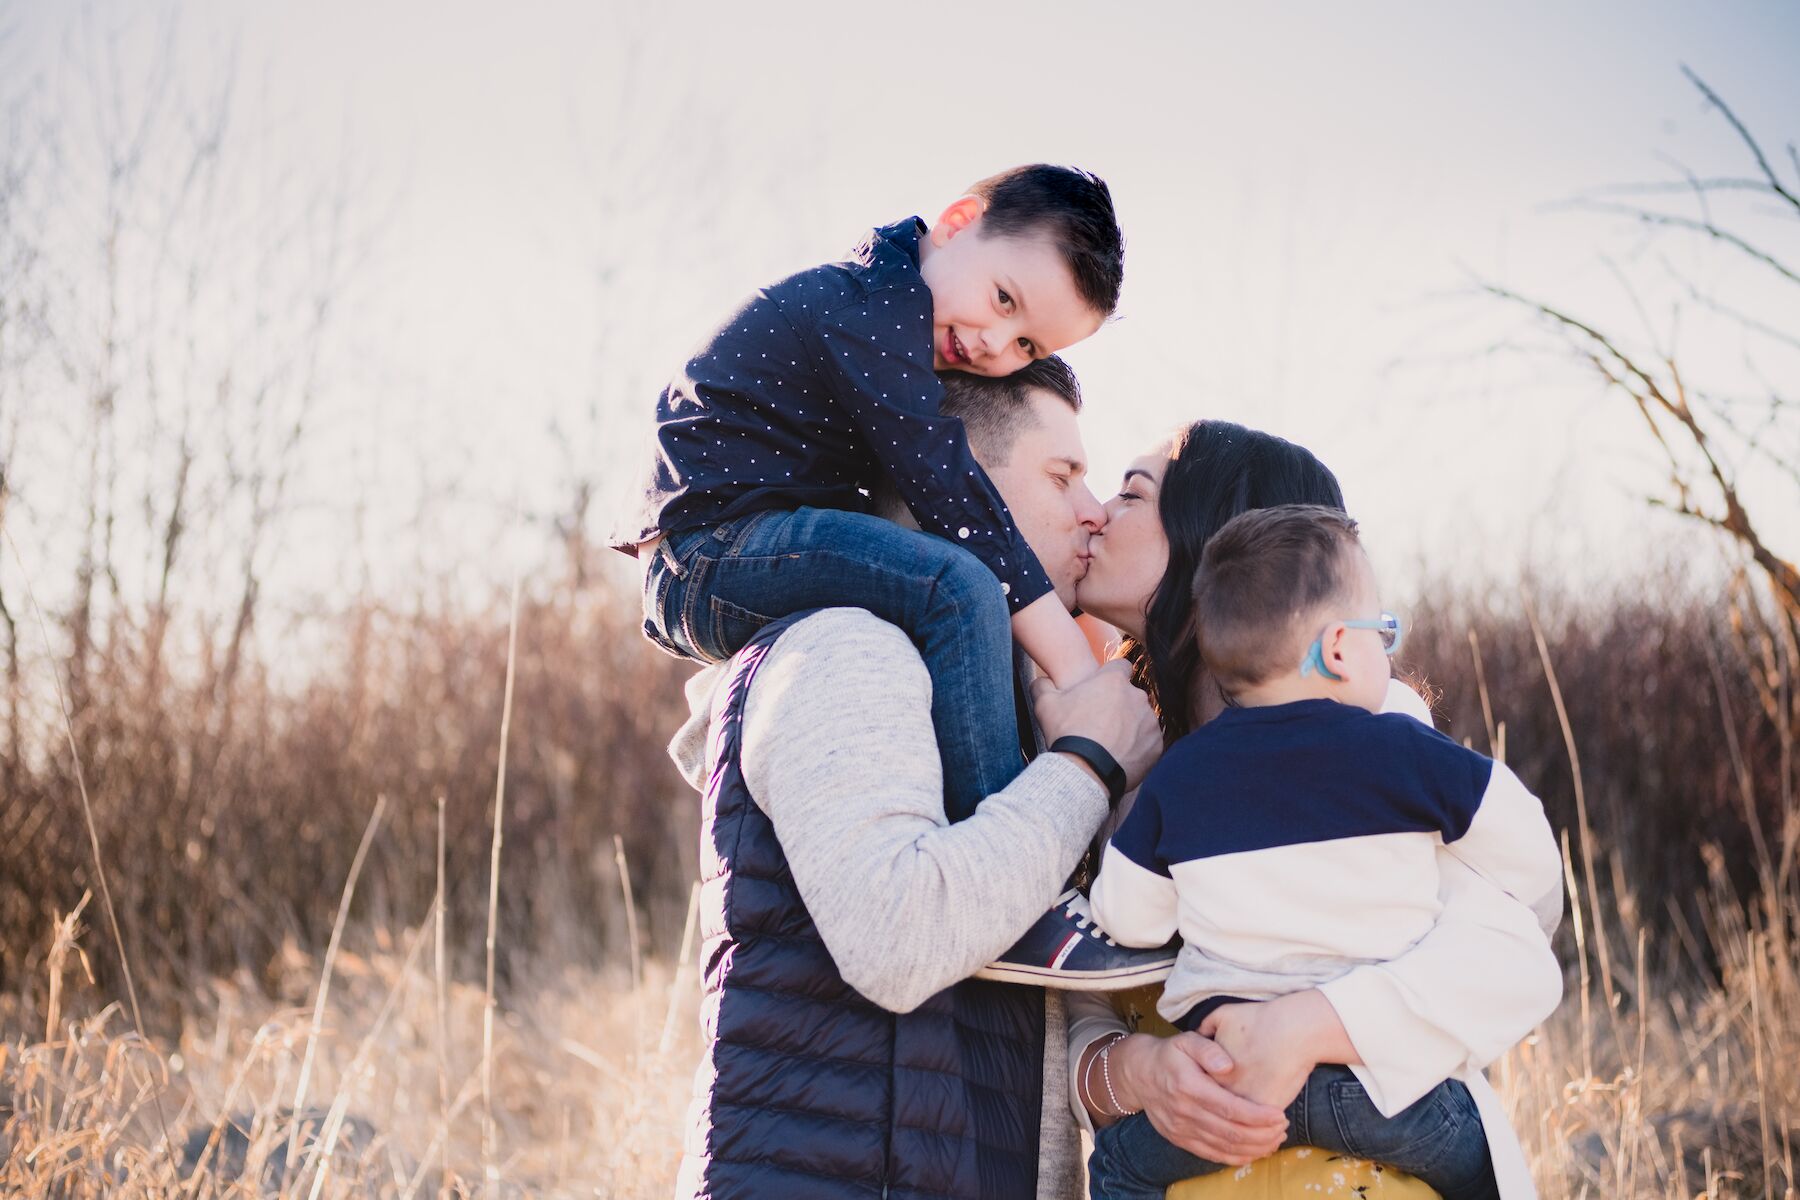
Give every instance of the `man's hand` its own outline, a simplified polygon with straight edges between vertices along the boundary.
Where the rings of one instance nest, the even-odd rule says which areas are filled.
[[[1284,1112],[1234,1094],[1215,1077],[1234,1068],[1229,1056],[1210,1040],[1196,1033],[1180,1033],[1168,1039],[1136,1033],[1113,1044],[1108,1060],[1119,1103],[1131,1110],[1142,1109],[1159,1132],[1171,1142],[1208,1160],[1236,1166],[1261,1158],[1280,1148],[1288,1130]]]
[[[1342,1029],[1323,994],[1313,990],[1265,1002],[1222,1005],[1201,1022],[1200,1033],[1215,1039],[1230,1056],[1234,1067],[1216,1077],[1238,1095],[1283,1109],[1295,1098],[1318,1063],[1321,1026],[1325,1020]],[[1323,1005],[1323,1016],[1316,1010]]]
[[[1031,687],[1031,700],[1047,744],[1067,735],[1088,737],[1106,748],[1126,773],[1128,787],[1136,787],[1163,752],[1163,738],[1146,695],[1130,683],[1130,664],[1115,660],[1067,689],[1057,689],[1046,677],[1035,680]]]

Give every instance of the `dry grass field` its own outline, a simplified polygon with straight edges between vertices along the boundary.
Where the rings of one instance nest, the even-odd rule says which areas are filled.
[[[212,776],[246,781],[225,797],[192,796],[190,742],[218,729],[173,685],[161,705],[115,706],[104,690],[129,678],[90,677],[87,720],[74,728],[146,1037],[141,1035],[82,835],[81,804],[66,751],[11,764],[14,782],[55,818],[5,840],[5,987],[0,999],[0,1191],[33,1196],[668,1195],[698,1047],[693,947],[683,947],[696,805],[659,757],[675,715],[677,669],[635,644],[607,585],[569,583],[521,606],[506,780],[491,1027],[485,952],[493,791],[507,664],[505,607],[467,624],[358,617],[346,629],[366,641],[299,694],[248,691]],[[1491,737],[1543,796],[1568,845],[1567,997],[1554,1018],[1494,1067],[1547,1197],[1794,1196],[1800,1128],[1800,907],[1792,731],[1758,697],[1789,698],[1788,669],[1752,670],[1753,627],[1720,637],[1711,599],[1671,598],[1657,611],[1597,598],[1527,606],[1516,596],[1458,599],[1419,614],[1412,660],[1441,691],[1440,720],[1483,750]]]

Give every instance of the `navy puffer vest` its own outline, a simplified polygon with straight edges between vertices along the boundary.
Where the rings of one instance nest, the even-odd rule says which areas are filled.
[[[698,1083],[678,1195],[714,1198],[766,1197],[793,1200],[855,1196],[971,1200],[1030,1200],[1036,1189],[1043,1079],[1044,999],[1037,989],[966,980],[939,993],[909,1014],[893,1014],[869,1002],[842,980],[801,900],[771,823],[749,794],[740,769],[740,737],[746,696],[764,656],[796,616],[766,627],[734,661],[722,714],[712,730],[701,844],[705,969],[702,1021],[708,1044]]]

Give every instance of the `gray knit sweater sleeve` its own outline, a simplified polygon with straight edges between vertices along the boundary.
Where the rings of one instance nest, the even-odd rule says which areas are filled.
[[[902,631],[860,609],[833,609],[807,617],[781,636],[759,669],[745,708],[742,765],[750,793],[771,819],[802,897],[843,978],[873,1003],[903,1013],[998,956],[1054,899],[1108,809],[1103,786],[1062,755],[1043,754],[964,822],[949,824],[943,808],[941,770],[932,723],[930,679],[916,651]]]

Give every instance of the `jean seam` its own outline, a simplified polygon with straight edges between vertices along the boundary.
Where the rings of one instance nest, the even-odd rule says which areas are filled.
[[[952,560],[946,559],[932,575],[930,591],[926,598],[926,607],[928,611],[936,605],[941,594],[950,602],[948,606],[955,620],[964,627],[970,627],[974,615],[967,610],[958,591],[943,587],[945,574],[953,569]],[[961,756],[971,763],[980,761],[980,740],[970,727],[959,730]],[[986,797],[976,797],[977,804]],[[947,788],[951,781],[945,780]]]
[[[711,575],[712,560],[704,555],[698,555],[695,560],[683,594],[679,619],[684,637],[701,661],[710,664],[722,661],[713,655],[712,648],[701,642],[696,626],[694,609],[699,598],[705,595],[704,581]]]
[[[1437,1127],[1403,1145],[1390,1148],[1383,1153],[1373,1153],[1365,1139],[1351,1137],[1352,1124],[1339,1101],[1339,1090],[1331,1089],[1328,1094],[1339,1136],[1348,1150],[1360,1157],[1381,1161],[1399,1160],[1416,1149],[1436,1144],[1436,1152],[1421,1162],[1393,1163],[1416,1175],[1434,1167],[1451,1139],[1445,1134],[1454,1134],[1457,1123],[1456,1115],[1451,1112],[1440,1094],[1429,1094],[1431,1104],[1442,1119]]]

